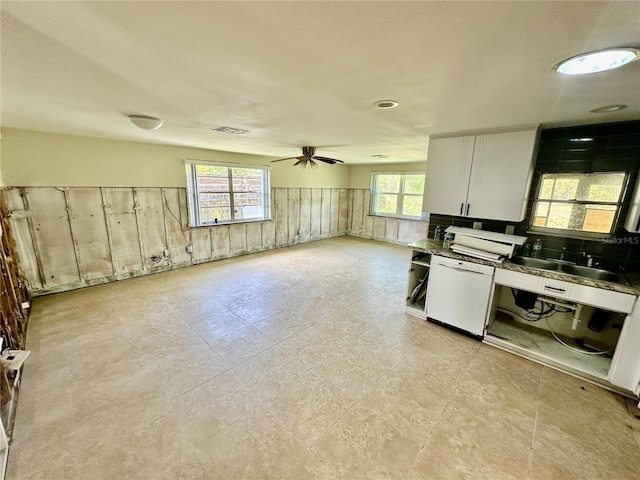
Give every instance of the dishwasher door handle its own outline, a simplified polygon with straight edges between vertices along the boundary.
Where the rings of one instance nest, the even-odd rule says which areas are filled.
[[[470,270],[445,264],[440,264],[441,266],[454,270],[465,273],[470,273],[474,274],[485,275],[483,272],[473,271],[475,270]]]

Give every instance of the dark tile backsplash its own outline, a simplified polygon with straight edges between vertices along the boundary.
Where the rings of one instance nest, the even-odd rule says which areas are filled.
[[[600,265],[606,268],[615,269],[621,266],[630,271],[640,272],[640,235],[627,232],[623,227],[626,216],[637,181],[640,167],[640,121],[632,121],[618,123],[593,125],[548,129],[542,131],[528,203],[526,217],[522,222],[508,222],[435,215],[430,215],[429,235],[432,239],[435,227],[440,225],[443,230],[450,225],[473,228],[473,221],[482,222],[482,229],[504,233],[507,225],[514,225],[516,235],[528,236],[531,244],[538,238],[543,239],[543,256],[550,258],[558,258],[565,248],[565,258],[570,261],[575,261],[580,251],[593,256]],[[541,174],[552,172],[594,172],[596,171],[626,171],[631,173],[618,226],[613,239],[605,240],[584,240],[527,233],[533,201]],[[571,141],[578,138],[594,138],[592,142]]]

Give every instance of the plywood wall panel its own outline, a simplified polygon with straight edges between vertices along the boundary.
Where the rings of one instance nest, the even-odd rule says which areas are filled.
[[[275,188],[271,190],[274,197],[275,212],[274,210],[275,232],[275,238],[276,246],[285,246],[288,242],[288,220],[287,216],[288,200],[288,193],[286,188]]]
[[[73,238],[78,258],[78,265],[83,281],[89,282],[110,277],[114,274],[101,190],[94,188],[70,188],[66,193],[70,216]]]
[[[290,188],[288,191],[288,204],[287,208],[288,224],[288,243],[291,244],[299,243],[300,239],[298,232],[300,228],[300,198],[301,196],[299,188]]]
[[[300,241],[307,241],[311,235],[311,200],[312,190],[309,188],[300,188],[300,221],[299,223],[301,232]]]
[[[11,214],[12,233],[16,244],[21,263],[21,267],[31,290],[38,290],[42,289],[41,267],[38,265],[39,261],[35,251],[30,226],[31,218],[28,217],[33,213],[24,206],[22,195],[22,189],[16,188],[10,188],[3,191],[7,208]]]
[[[428,237],[428,223],[422,221],[400,220],[399,224],[398,239],[398,243],[405,244],[414,242]]]
[[[265,249],[269,249],[275,247],[275,223],[272,219],[271,221],[266,221],[261,223],[262,233],[262,247]]]
[[[253,222],[246,224],[246,247],[248,252],[256,252],[262,250],[262,222]]]
[[[386,227],[387,219],[383,217],[373,217],[373,238],[380,241],[384,241],[385,239]]]
[[[350,200],[349,195],[349,189],[339,189],[339,202],[338,225],[338,234],[342,235],[346,234],[348,225],[349,217]]]
[[[214,259],[227,258],[231,256],[230,235],[230,230],[228,225],[218,225],[211,227],[211,236],[213,255]]]
[[[164,258],[163,252],[166,247],[166,237],[163,208],[163,201],[160,188],[134,188],[134,197],[136,201],[136,215],[141,242],[142,249],[147,269],[154,269],[166,267],[170,260]]]
[[[171,263],[178,265],[186,265],[191,263],[193,257],[187,251],[187,246],[191,243],[189,230],[183,230],[184,224],[184,220],[181,216],[181,190],[185,190],[178,188],[161,188],[163,203],[163,214],[166,236],[166,245],[170,252]]]
[[[398,241],[399,220],[394,218],[385,218],[385,228],[384,241],[391,243],[397,243]]]
[[[374,227],[375,229],[374,220],[375,217],[369,215],[370,209],[370,191],[364,189],[363,194],[363,235],[367,238],[374,238]]]
[[[331,193],[332,189],[328,188],[323,188],[321,191],[322,198],[321,203],[321,230],[320,234],[321,238],[325,238],[329,236],[330,232],[331,206]]]
[[[364,212],[363,208],[364,204],[364,190],[360,189],[352,190],[352,212],[351,223],[349,233],[356,236],[360,236],[363,235],[364,223]]]
[[[62,285],[79,284],[81,280],[78,268],[75,250],[73,244],[64,192],[59,188],[40,187],[29,189],[27,193],[35,232],[35,240],[42,264],[45,288],[57,287]]]
[[[321,232],[322,201],[322,189],[316,188],[311,189],[311,239],[316,239],[320,238]]]
[[[340,204],[340,189],[331,189],[330,196],[331,196],[330,205],[329,232],[333,236],[338,234],[339,228]]]
[[[200,262],[209,261],[213,259],[211,231],[213,227],[197,227],[190,230],[192,242],[193,254],[193,262]]]
[[[247,251],[246,224],[242,223],[238,224],[233,224],[229,226],[230,246],[230,253],[233,255],[237,255],[246,253]]]
[[[109,222],[113,245],[112,258],[117,276],[125,278],[143,270],[143,266],[134,204],[133,189],[129,188],[103,188],[103,193],[108,205],[108,213],[107,221]]]

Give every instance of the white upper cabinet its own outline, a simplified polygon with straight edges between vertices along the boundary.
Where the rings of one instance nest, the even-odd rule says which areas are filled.
[[[474,218],[513,221],[520,221],[524,219],[533,169],[538,130],[534,127],[515,131],[459,136],[439,136],[430,138],[427,162],[423,211],[430,213]]]
[[[636,188],[634,194],[626,220],[624,226],[627,231],[632,232],[640,232],[640,181],[637,181]]]

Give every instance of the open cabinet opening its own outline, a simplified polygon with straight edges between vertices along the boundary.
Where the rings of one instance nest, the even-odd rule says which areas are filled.
[[[609,379],[613,357],[625,322],[626,314],[554,297],[512,288],[508,286],[496,285],[493,301],[486,332],[485,341],[561,368],[575,371],[604,380]]]

